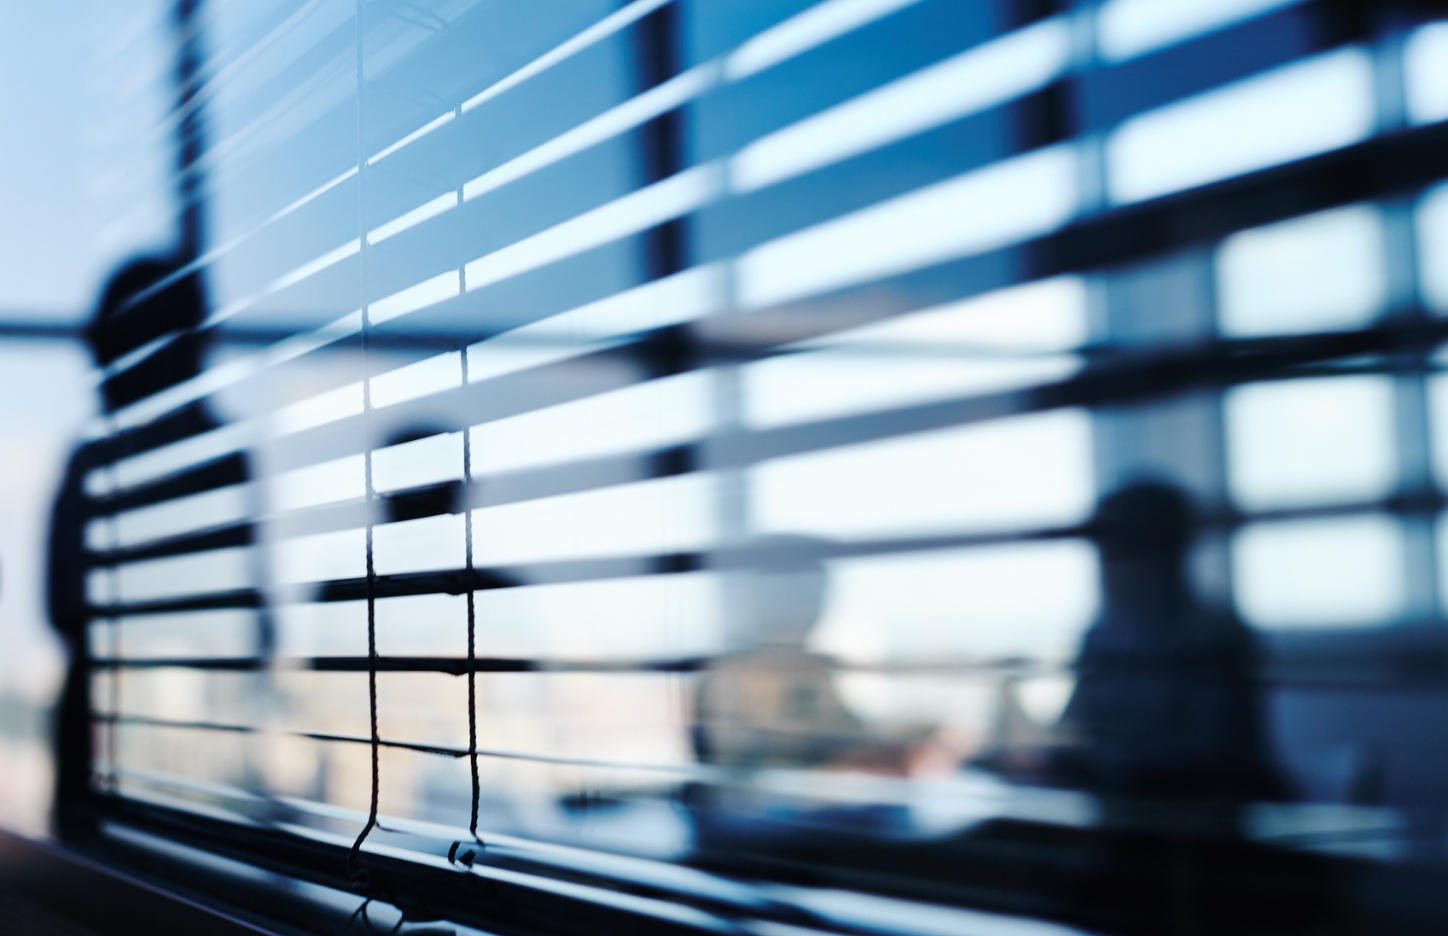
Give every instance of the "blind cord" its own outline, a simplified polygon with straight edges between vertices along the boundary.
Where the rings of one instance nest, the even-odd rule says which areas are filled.
[[[473,517],[469,505],[464,503],[465,564],[468,587],[466,594],[467,632],[467,671],[469,756],[471,787],[471,800],[469,832],[479,848],[485,844],[477,832],[480,803],[480,784],[477,741],[476,666],[476,624],[473,531]],[[472,491],[471,430],[465,427],[463,431],[463,491]],[[459,860],[467,866],[471,866],[476,854],[471,848],[458,859],[456,854],[462,843],[456,842],[449,851],[449,861]],[[462,385],[466,387],[469,382],[467,349],[463,347],[460,351]]]
[[[378,658],[376,636],[376,611],[373,510],[375,499],[372,465],[372,454],[370,446],[364,453],[364,474],[366,513],[365,524],[365,580],[367,615],[369,718],[370,724],[371,785],[368,819],[353,845],[348,860],[348,875],[365,880],[365,872],[360,876],[355,864],[362,845],[377,823],[380,793],[380,739],[377,698]],[[365,416],[371,414],[370,379],[363,377],[363,410]],[[367,319],[364,311],[362,343],[364,366],[367,358],[368,339],[366,325]],[[366,427],[370,439],[370,419]]]
[[[372,404],[370,390],[370,319],[367,303],[361,303],[361,328],[360,339],[362,367],[364,452],[365,594],[367,609],[368,667],[371,787],[368,818],[349,852],[346,873],[365,890],[370,884],[366,870],[356,867],[362,845],[377,824],[380,794],[380,740],[377,699],[376,586],[374,551],[375,496],[372,453]],[[358,102],[357,129],[359,158],[364,149],[360,91],[364,86],[362,27],[362,1],[357,0],[354,17]],[[358,219],[360,228],[365,227],[362,214],[364,173],[359,173]],[[366,267],[359,263],[359,298],[365,300],[366,284],[361,272]],[[364,237],[359,249],[366,250]],[[365,917],[365,902],[360,909]]]

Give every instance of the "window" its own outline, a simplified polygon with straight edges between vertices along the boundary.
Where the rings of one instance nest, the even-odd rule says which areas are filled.
[[[1442,650],[1438,347],[1441,280],[1441,127],[1396,127],[1388,99],[1431,97],[1423,34],[1330,3],[1054,4],[944,0],[606,0],[260,3],[217,0],[177,7],[178,108],[157,130],[179,140],[177,250],[119,271],[87,336],[102,368],[103,413],[71,463],[56,521],[75,606],[58,787],[65,835],[96,853],[161,868],[225,902],[223,881],[254,880],[389,926],[444,920],[486,931],[1119,932],[1169,928],[1181,909],[1081,898],[1081,889],[1168,894],[1163,842],[1187,840],[1204,928],[1239,931],[1287,912],[1388,920],[1434,908],[1359,906],[1346,881],[1401,872],[1388,858],[1427,849],[1443,810],[1448,752],[1402,727],[1422,688],[1401,656]],[[1059,856],[1131,834],[1145,842],[1064,871]],[[1255,861],[1270,895],[1215,873]],[[1190,623],[1192,639],[1144,635],[1162,614]],[[1278,56],[1208,57],[1227,38]]]

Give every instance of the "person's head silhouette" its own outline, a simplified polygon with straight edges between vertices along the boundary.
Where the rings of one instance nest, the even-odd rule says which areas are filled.
[[[109,278],[94,316],[83,334],[97,365],[104,368],[170,333],[175,338],[153,350],[140,365],[104,380],[101,390],[103,407],[109,412],[193,377],[201,371],[205,341],[204,334],[196,330],[205,320],[205,295],[200,273],[186,270],[183,261],[168,257],[144,257],[126,263]]]
[[[1128,560],[1179,559],[1185,552],[1192,538],[1193,522],[1191,505],[1184,493],[1172,485],[1155,481],[1143,481],[1126,486],[1102,499],[1091,524],[1105,561]]]
[[[1184,560],[1194,537],[1193,509],[1186,495],[1174,486],[1156,481],[1144,481],[1131,484],[1103,498],[1090,525],[1102,559],[1102,579],[1108,617],[1133,610],[1141,613],[1129,614],[1128,619],[1142,625],[1168,626],[1173,612],[1191,601]]]
[[[1090,526],[1101,555],[1105,603],[1099,620],[1087,634],[1077,664],[1077,686],[1067,713],[1084,747],[1071,759],[1085,784],[1115,796],[1167,796],[1229,801],[1282,797],[1283,791],[1270,757],[1261,697],[1256,681],[1258,658],[1250,632],[1232,615],[1198,605],[1188,583],[1185,560],[1193,541],[1196,524],[1190,499],[1176,486],[1145,480],[1125,487],[1103,499]]]

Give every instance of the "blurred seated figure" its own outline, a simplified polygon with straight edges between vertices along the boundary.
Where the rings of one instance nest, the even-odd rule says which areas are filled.
[[[1104,498],[1091,525],[1101,551],[1104,602],[1100,617],[1082,640],[1075,690],[1057,726],[1037,724],[1021,705],[1019,673],[1001,683],[996,738],[955,780],[917,787],[911,802],[835,800],[808,784],[777,785],[716,776],[680,790],[694,828],[694,865],[742,874],[782,868],[798,874],[826,873],[845,880],[897,879],[921,888],[963,888],[981,908],[1073,921],[1096,933],[1268,933],[1327,936],[1360,932],[1353,896],[1363,864],[1338,857],[1259,844],[1241,826],[1247,802],[1286,798],[1268,751],[1258,655],[1252,633],[1229,612],[1199,603],[1187,582],[1186,560],[1193,533],[1192,509],[1183,493],[1168,485],[1141,482]],[[845,710],[830,682],[828,662],[804,650],[822,600],[823,572],[774,541],[763,541],[748,564],[749,647],[716,661],[699,689],[696,746],[700,762],[731,767],[840,767],[903,774],[930,740],[872,734]],[[1102,808],[1095,816],[1071,812],[1092,797],[977,782],[982,768],[1013,782],[1090,791]],[[960,811],[948,831],[927,820],[933,809]]]
[[[713,660],[697,687],[693,736],[695,755],[699,763],[742,772],[738,782],[714,779],[687,785],[682,794],[690,813],[700,854],[767,852],[836,840],[838,836],[896,834],[908,820],[907,811],[895,806],[842,805],[825,797],[785,795],[753,783],[744,772],[785,769],[858,771],[903,776],[929,732],[872,730],[844,705],[834,682],[835,662],[806,648],[823,609],[827,572],[817,557],[820,543],[803,537],[775,536],[754,541],[729,576],[734,650]]]
[[[1100,551],[1103,603],[1099,618],[1085,635],[1075,665],[1076,685],[1058,725],[1046,732],[1016,731],[1015,746],[1004,738],[975,763],[1018,782],[1073,787],[1097,794],[1100,820],[1076,828],[1028,818],[1001,817],[962,833],[924,856],[877,847],[860,861],[873,869],[903,865],[914,858],[920,874],[984,882],[1001,893],[1071,908],[1074,913],[1117,917],[1115,925],[1128,932],[1340,934],[1360,932],[1354,894],[1363,865],[1351,860],[1259,844],[1247,833],[1248,804],[1289,798],[1269,751],[1259,651],[1252,633],[1230,610],[1205,605],[1192,594],[1186,563],[1194,532],[1191,504],[1181,490],[1166,484],[1142,481],[1103,498],[1090,525]],[[1003,691],[1003,726],[1021,720],[1008,710],[1013,697]]]
[[[1268,752],[1262,695],[1258,687],[1259,653],[1251,631],[1227,610],[1206,607],[1193,597],[1185,565],[1193,534],[1191,506],[1182,492],[1162,483],[1136,483],[1103,499],[1093,521],[1101,558],[1104,605],[1100,619],[1087,631],[1076,666],[1078,680],[1061,725],[1076,743],[1056,764],[1080,784],[1109,798],[1150,797],[1236,801],[1284,799],[1285,791]]]
[[[867,740],[863,725],[842,703],[833,681],[832,661],[805,648],[819,617],[826,588],[826,572],[819,560],[808,554],[809,541],[777,536],[756,545],[756,561],[735,574],[740,649],[713,662],[698,689],[694,735],[695,754],[701,762],[736,768],[813,767],[849,758]]]

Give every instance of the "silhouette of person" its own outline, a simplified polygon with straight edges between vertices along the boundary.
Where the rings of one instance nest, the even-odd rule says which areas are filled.
[[[1333,934],[1359,931],[1352,895],[1359,867],[1340,858],[1263,846],[1240,833],[1241,804],[1285,796],[1269,754],[1255,642],[1249,630],[1229,612],[1199,603],[1187,582],[1186,560],[1194,531],[1190,504],[1179,490],[1164,484],[1140,482],[1104,498],[1091,524],[1102,556],[1104,603],[1100,617],[1085,635],[1077,663],[1078,681],[1055,740],[1051,732],[1007,729],[1007,743],[974,762],[1015,779],[1087,788],[1099,795],[1104,822],[1078,826],[1031,815],[997,816],[946,836],[922,835],[909,812],[886,804],[840,806],[719,781],[686,785],[681,794],[695,831],[693,862],[703,867],[756,874],[761,858],[807,873],[819,868],[959,889],[1010,913],[1027,907],[1104,931],[1182,933],[1267,932]],[[834,710],[839,700],[823,691],[797,714],[790,708],[795,688],[822,685],[829,666],[803,649],[823,597],[823,572],[764,539],[749,562],[745,586],[748,647],[716,661],[700,687],[696,747],[700,761],[725,766],[832,766],[859,763],[859,751],[884,746]],[[1019,711],[1002,713],[1006,722],[1029,717]]]
[[[1076,663],[1077,683],[1051,741],[1029,736],[1018,750],[999,749],[975,762],[1018,781],[1083,788],[1098,795],[1102,822],[1077,828],[1029,818],[1003,817],[991,820],[917,854],[906,847],[874,849],[857,860],[873,869],[908,866],[920,877],[963,878],[1064,909],[1104,931],[1183,933],[1265,932],[1327,934],[1356,932],[1359,920],[1351,899],[1357,868],[1343,859],[1260,845],[1243,833],[1244,805],[1289,797],[1269,750],[1257,644],[1248,628],[1228,610],[1207,606],[1193,595],[1185,565],[1194,534],[1192,506],[1181,490],[1163,483],[1139,481],[1103,498],[1089,526],[1100,552],[1104,606],[1084,637]]]
[[[1164,483],[1134,483],[1103,499],[1092,522],[1101,557],[1104,609],[1085,636],[1077,663],[1077,684],[1063,716],[1063,724],[1081,744],[1075,755],[1083,784],[1110,798],[1143,797],[1237,801],[1282,799],[1286,792],[1268,751],[1263,704],[1258,684],[1259,652],[1251,631],[1229,611],[1204,606],[1193,596],[1184,562],[1193,536],[1192,508],[1182,492]]]
[[[734,584],[741,648],[716,660],[701,681],[696,698],[695,752],[699,762],[731,767],[754,768],[819,765],[839,759],[865,739],[864,726],[844,705],[834,685],[832,661],[805,648],[821,612],[826,586],[826,571],[818,559],[808,554],[809,542],[800,538],[774,537],[756,543],[756,555],[747,568],[735,572]]]
[[[102,438],[80,446],[72,455],[62,478],[53,509],[48,548],[47,603],[49,616],[68,653],[67,675],[55,715],[55,798],[53,824],[57,836],[68,841],[81,841],[93,832],[96,818],[92,794],[93,729],[88,628],[95,614],[87,595],[87,577],[96,564],[85,543],[88,522],[106,513],[103,499],[88,492],[84,481],[90,472],[127,454],[126,442]],[[197,274],[179,277],[148,295],[142,295],[178,271],[183,261],[170,258],[142,258],[124,265],[108,282],[85,336],[96,365],[102,368],[172,331],[182,334],[128,370],[104,380],[101,389],[102,411],[109,412],[199,374],[205,339],[192,330],[204,317],[204,294]],[[135,440],[142,448],[193,434],[221,425],[203,405],[189,407],[159,430],[153,427],[150,440]]]

